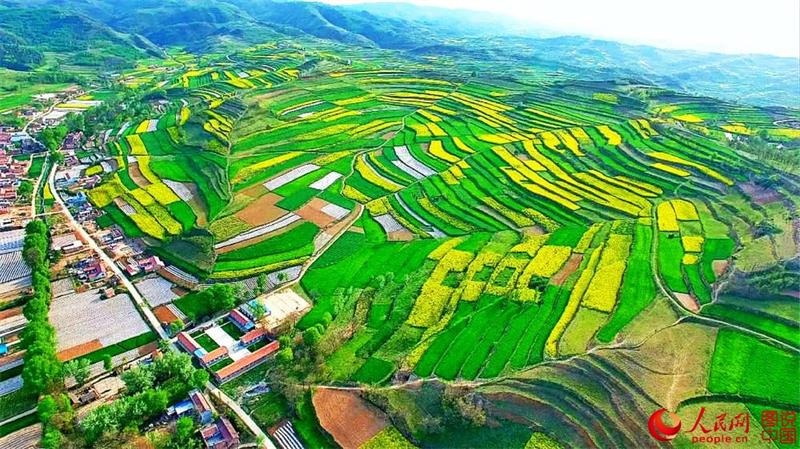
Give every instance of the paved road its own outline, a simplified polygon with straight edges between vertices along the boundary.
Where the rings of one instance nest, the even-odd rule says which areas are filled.
[[[255,421],[231,398],[210,382],[208,382],[207,387],[211,395],[219,400],[233,411],[255,436],[258,439],[263,441],[262,447],[268,449],[278,449],[268,436],[264,433]]]
[[[122,271],[89,234],[74,218],[69,210],[64,203],[54,184],[54,180],[58,165],[54,165],[49,177],[48,181],[50,188],[55,200],[61,207],[70,224],[98,255],[109,268],[120,280],[122,284],[128,291],[130,295],[141,312],[149,322],[150,326],[157,332],[161,339],[169,339],[168,335],[148,306],[139,292]]]

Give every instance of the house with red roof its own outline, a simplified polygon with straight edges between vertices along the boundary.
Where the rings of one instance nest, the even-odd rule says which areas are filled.
[[[227,347],[221,346],[199,357],[200,363],[206,367],[210,366],[228,356],[229,351]]]
[[[209,424],[213,419],[213,410],[208,400],[203,393],[196,389],[189,392],[189,397],[194,407],[196,413],[201,424]]]
[[[226,418],[222,417],[212,424],[201,429],[200,432],[205,445],[209,449],[230,449],[238,447],[240,441],[238,433],[232,425]]]
[[[247,317],[240,311],[237,309],[233,309],[228,316],[228,319],[233,323],[243,332],[247,332],[251,330],[255,327],[255,323]]]
[[[213,373],[218,382],[222,383],[226,382],[251,369],[265,362],[269,356],[278,351],[280,347],[280,343],[276,340],[269,343],[255,351],[241,358]]]
[[[180,332],[177,337],[178,343],[188,352],[199,358],[203,357],[207,351],[199,345],[192,336],[185,332]]]
[[[256,343],[262,340],[268,336],[268,332],[263,328],[258,328],[248,332],[241,337],[239,342],[244,346],[248,346],[252,344]]]

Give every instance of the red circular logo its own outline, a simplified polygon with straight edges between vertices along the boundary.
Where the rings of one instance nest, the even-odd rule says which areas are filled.
[[[666,442],[675,438],[680,430],[681,426],[680,418],[674,413],[670,412],[663,408],[654,412],[650,417],[648,422],[648,426],[651,436],[660,441]],[[663,417],[664,413],[668,414],[671,420],[672,426],[665,423]]]

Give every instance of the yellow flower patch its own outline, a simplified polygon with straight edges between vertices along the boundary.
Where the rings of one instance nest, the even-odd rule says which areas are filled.
[[[594,274],[594,272],[600,258],[601,248],[596,249],[598,250],[593,251],[586,266],[573,288],[568,299],[567,304],[564,311],[545,342],[545,354],[550,357],[555,357],[557,354],[557,345],[559,340],[576,313],[580,305],[585,292]]]
[[[259,172],[270,167],[290,160],[304,154],[303,152],[288,152],[267,160],[256,163],[245,168],[236,173],[232,180],[233,183],[239,183],[253,176]]]
[[[675,232],[679,231],[679,224],[674,210],[672,204],[668,201],[660,203],[657,207],[657,214],[658,230],[666,232]]]
[[[675,199],[671,201],[671,202],[678,220],[687,221],[694,221],[699,220],[698,214],[694,204],[686,200],[680,199]]]
[[[442,119],[438,116],[430,112],[423,109],[416,111],[425,118],[431,122],[440,122]]]
[[[457,246],[464,241],[467,237],[457,237],[446,240],[442,243],[427,256],[430,259],[435,260],[439,260],[443,258],[446,254]]]
[[[581,157],[585,155],[580,149],[578,142],[568,131],[562,130],[556,130],[555,132],[558,137],[563,144],[576,156]]]
[[[143,133],[147,132],[149,127],[150,121],[151,120],[147,119],[143,121],[137,126],[135,132],[137,134]]]
[[[486,286],[487,281],[480,281],[474,280],[475,275],[487,267],[496,267],[499,261],[503,258],[503,254],[490,251],[482,251],[475,257],[468,267],[466,273],[463,283],[464,287],[460,299],[466,301],[476,301]]]
[[[419,295],[407,320],[408,325],[420,327],[428,327],[436,323],[441,317],[444,307],[456,289],[441,284],[450,272],[461,272],[465,270],[473,258],[473,254],[464,251],[452,250],[441,258],[428,279],[423,285]]]
[[[364,96],[354,97],[348,99],[336,100],[332,102],[338,106],[343,106],[361,103],[368,101],[373,97],[370,95],[362,95]]]
[[[457,112],[449,109],[444,108],[435,104],[432,104],[429,108],[430,110],[446,115],[450,116],[454,116],[458,113]]]
[[[609,312],[613,310],[626,266],[626,260],[629,253],[632,237],[628,235],[611,234],[604,248],[597,269],[588,286],[581,303],[586,307],[603,312]]]
[[[589,145],[592,143],[590,136],[581,128],[576,127],[569,130],[572,135],[579,143]]]
[[[443,137],[447,136],[446,132],[435,123],[431,122],[427,123],[427,125],[431,135],[437,137]]]
[[[364,194],[355,188],[347,184],[343,186],[342,192],[343,196],[353,200],[361,203],[365,203],[370,201],[370,197]]]
[[[650,165],[655,168],[674,175],[682,177],[686,177],[690,176],[690,172],[664,163],[657,162]]]
[[[574,251],[577,253],[584,253],[590,248],[595,236],[600,230],[604,225],[601,223],[595,223],[584,233],[580,240],[576,245]]]
[[[524,276],[527,275],[528,281],[533,275],[537,276],[549,278],[557,273],[568,259],[572,253],[572,249],[565,246],[552,246],[549,245],[541,247],[526,268]]]
[[[435,140],[430,142],[428,150],[432,155],[447,162],[454,163],[459,162],[460,158],[450,153],[445,150],[440,140]]]
[[[478,136],[479,139],[486,142],[494,144],[507,144],[515,141],[516,139],[506,134],[499,133],[497,134],[482,134]]]
[[[158,183],[149,185],[144,188],[159,204],[163,205],[167,205],[181,200],[166,184],[160,182]]]
[[[708,176],[718,180],[729,186],[733,186],[733,181],[716,171],[704,165],[684,159],[680,157],[668,153],[660,152],[652,152],[647,155],[663,161],[664,161],[695,168]]]
[[[696,115],[692,114],[684,114],[680,115],[674,115],[673,118],[682,121],[689,123],[700,123],[704,121],[704,119]]]
[[[190,117],[191,113],[191,110],[187,107],[182,107],[180,110],[179,125],[183,125],[187,122]]]
[[[751,135],[755,133],[746,126],[742,124],[728,124],[720,126],[721,129],[728,132],[738,134],[747,135]]]
[[[681,236],[681,242],[684,249],[687,252],[699,253],[702,249],[704,238],[701,236]]]
[[[147,155],[147,151],[145,146],[141,138],[138,134],[132,134],[125,137],[131,149],[131,155],[138,156]]]
[[[148,193],[144,190],[140,188],[129,191],[129,193],[135,200],[141,204],[146,207],[151,205],[155,203],[154,198]]]
[[[559,147],[560,141],[556,135],[550,132],[544,132],[539,134],[539,136],[542,140],[545,147],[554,151],[563,152]]]
[[[696,254],[685,254],[682,258],[682,264],[687,265],[693,265],[698,263],[699,261],[699,256]]]
[[[788,138],[789,139],[800,139],[800,129],[784,128],[777,129],[772,129],[768,130],[768,133],[775,136]]]
[[[357,157],[355,163],[355,168],[363,178],[369,182],[389,191],[394,192],[401,190],[402,186],[392,181],[385,178],[379,174],[367,163],[362,155],[361,157]]]
[[[606,138],[609,145],[614,146],[620,145],[622,143],[622,139],[620,135],[616,132],[606,125],[600,125],[595,128]]]
[[[529,258],[517,257],[511,254],[507,254],[500,262],[494,270],[485,288],[486,293],[498,296],[502,296],[508,294],[516,285],[518,279],[523,270],[529,264]],[[498,277],[509,268],[513,269],[513,273],[507,282],[503,285],[498,283]]]
[[[430,131],[429,131],[428,127],[423,124],[411,123],[413,124],[407,124],[407,126],[414,130],[415,134],[419,137],[430,137],[431,135]]]

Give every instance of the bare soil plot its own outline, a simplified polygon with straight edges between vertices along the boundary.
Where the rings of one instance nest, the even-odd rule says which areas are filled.
[[[572,254],[566,263],[556,275],[551,278],[550,283],[554,285],[562,285],[563,283],[570,275],[576,271],[580,264],[583,259],[583,254]]]
[[[260,197],[269,191],[261,184],[256,184],[241,191],[242,194],[250,197],[255,199]]]
[[[406,230],[402,230],[398,231],[387,233],[387,241],[409,241],[413,240],[414,236],[410,231]]]
[[[170,309],[169,307],[163,305],[157,307],[152,310],[157,319],[162,323],[168,324],[173,322],[177,320],[178,318]]]
[[[693,296],[689,294],[674,292],[676,298],[680,301],[682,305],[693,312],[699,312],[700,308],[697,299]]]
[[[321,228],[325,228],[332,223],[342,218],[336,214],[330,211],[332,204],[319,198],[314,198],[295,213],[307,221],[309,221],[315,224]]]
[[[138,166],[138,162],[130,162],[128,165],[128,171],[131,178],[135,183],[141,187],[145,187],[151,184],[142,174]]]
[[[267,193],[251,203],[242,210],[236,213],[235,216],[246,223],[251,226],[259,226],[271,222],[289,212],[275,205],[282,197],[274,193]]]
[[[763,205],[782,200],[780,193],[773,189],[757,185],[753,181],[739,184],[742,189],[756,204]]]
[[[272,293],[260,299],[261,303],[270,311],[265,319],[267,328],[271,329],[277,326],[281,323],[288,317],[294,314],[299,316],[309,310],[311,306],[304,298],[294,291],[290,289],[286,289]]]
[[[1,311],[0,312],[0,321],[4,320],[7,318],[16,316],[22,314],[22,307],[17,307],[9,309],[8,309]]]
[[[312,400],[319,421],[322,426],[343,449],[356,449],[364,444],[387,426],[388,422],[384,415],[376,410],[354,392],[320,388],[315,393]]]
[[[84,355],[89,354],[95,351],[102,349],[103,347],[102,343],[97,339],[74,346],[61,351],[56,355],[60,361],[68,361]]]

